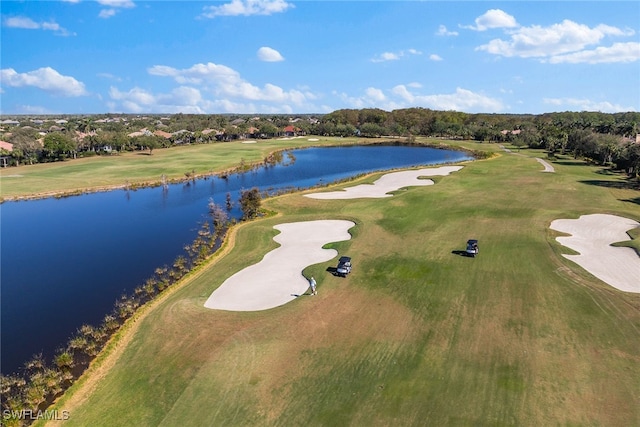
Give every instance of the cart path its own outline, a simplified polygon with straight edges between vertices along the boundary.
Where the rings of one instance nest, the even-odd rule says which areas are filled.
[[[547,172],[554,173],[555,171],[554,167],[550,164],[544,160],[539,158],[536,158],[536,160],[544,166],[544,170],[541,172]]]
[[[555,169],[551,164],[544,160],[539,158],[535,158],[536,160],[544,166],[544,170],[541,172],[544,172],[555,173]],[[515,153],[503,145],[499,145],[500,148],[504,151],[511,154],[523,157],[528,157],[520,153]]]

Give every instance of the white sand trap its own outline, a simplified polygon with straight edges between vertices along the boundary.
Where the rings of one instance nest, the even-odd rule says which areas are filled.
[[[574,262],[604,282],[622,291],[640,293],[640,258],[632,248],[610,246],[611,243],[630,240],[629,235],[625,232],[640,225],[637,221],[613,215],[603,214],[582,215],[579,219],[562,219],[552,221],[549,228],[572,235],[555,238],[558,242],[580,253],[580,255],[562,255],[566,258]]]
[[[406,187],[413,186],[426,186],[435,184],[431,179],[419,179],[420,177],[433,176],[445,176],[451,173],[462,169],[462,166],[444,166],[437,168],[429,168],[414,170],[395,172],[384,175],[372,184],[363,184],[352,187],[348,187],[343,190],[330,192],[306,194],[305,197],[317,199],[340,199],[373,198],[392,197],[392,195],[387,193]]]
[[[544,160],[539,158],[536,158],[536,160],[544,166],[544,170],[541,172],[551,172],[551,173],[555,172],[555,170],[553,166]]]
[[[243,144],[254,144],[258,142],[254,140],[248,140],[246,141],[242,141]]]
[[[350,239],[349,229],[355,225],[353,222],[344,220],[320,220],[314,221],[281,224],[273,227],[282,232],[273,239],[282,246],[267,253],[260,262],[246,268],[231,276],[217,289],[209,297],[205,304],[206,308],[234,311],[254,311],[270,309],[290,302],[306,292],[309,287],[309,282],[301,273],[305,267],[330,260],[338,255],[337,251],[332,249],[321,249],[325,244]]]
[[[319,139],[317,138],[312,138],[308,139],[308,141],[319,141]]]

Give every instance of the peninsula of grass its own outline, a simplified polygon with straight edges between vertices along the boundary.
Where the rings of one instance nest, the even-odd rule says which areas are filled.
[[[82,379],[53,408],[70,411],[67,426],[248,425],[270,426],[371,425],[503,425],[526,426],[555,425],[636,425],[640,419],[640,295],[615,290],[561,256],[568,250],[559,245],[549,227],[551,220],[605,212],[639,220],[638,191],[622,186],[592,185],[603,180],[600,167],[556,161],[554,173],[541,173],[541,165],[528,156],[542,155],[522,150],[523,157],[505,153],[491,159],[466,163],[461,171],[437,179],[434,186],[401,189],[391,199],[315,200],[292,193],[267,200],[264,207],[279,214],[233,228],[223,256],[215,256],[203,271],[147,309],[131,326],[117,351],[100,360],[109,368]],[[254,263],[276,246],[274,224],[319,219],[347,219],[355,222],[351,240],[330,245],[354,260],[353,272],[345,279],[332,276],[327,270],[336,260],[308,267],[305,273],[317,279],[319,296],[303,297],[278,308],[256,312],[229,312],[204,309],[206,298],[230,275]],[[480,257],[470,258],[457,255],[470,237],[480,240]],[[336,188],[372,181],[378,174]]]

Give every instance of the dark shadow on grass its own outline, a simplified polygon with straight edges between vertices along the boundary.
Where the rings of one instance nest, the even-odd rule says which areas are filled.
[[[618,180],[614,181],[610,180],[588,180],[578,181],[585,184],[599,186],[607,188],[617,189],[621,189],[640,190],[640,182],[634,179],[628,179],[624,180]]]
[[[640,197],[635,197],[637,198],[629,199],[623,199],[620,201],[632,203],[639,205],[640,205]]]
[[[620,174],[620,173],[608,168],[604,168],[597,171],[596,172],[597,174],[602,175],[615,176],[619,176]]]
[[[553,160],[552,163],[557,165],[570,166],[586,166],[584,165],[588,164],[581,160],[572,161],[562,160]]]
[[[465,257],[470,257],[468,253],[464,250],[455,250],[451,252],[453,254]]]
[[[328,272],[332,274],[332,275],[336,275],[337,273],[337,268],[335,267],[329,267],[325,270]]]

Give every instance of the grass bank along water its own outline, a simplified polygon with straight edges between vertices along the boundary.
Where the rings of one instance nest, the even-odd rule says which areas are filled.
[[[88,194],[76,197],[10,202],[3,203],[2,333],[5,349],[11,342],[11,351],[3,352],[3,372],[12,372],[33,355],[42,352],[50,359],[55,348],[63,343],[84,323],[97,324],[113,307],[114,302],[124,293],[130,293],[152,275],[156,269],[172,263],[186,244],[194,240],[211,198],[219,205],[225,205],[226,194],[231,194],[235,203],[242,188],[258,187],[264,191],[304,188],[375,170],[445,162],[470,158],[462,152],[430,149],[423,147],[354,146],[312,148],[295,151],[293,165],[286,155],[284,164],[251,170],[244,174],[230,174],[223,178],[192,180],[182,183],[133,191],[116,191]],[[229,214],[237,218],[241,215],[237,203]],[[28,299],[24,295],[39,295],[38,299]]]
[[[532,426],[551,424],[633,425],[639,417],[639,384],[640,296],[616,291],[562,257],[564,250],[548,227],[552,220],[605,211],[638,221],[640,216],[634,190],[591,185],[585,182],[602,176],[597,166],[554,164],[556,174],[540,173],[540,165],[531,158],[505,155],[486,161],[473,162],[432,186],[409,188],[388,199],[316,200],[294,194],[279,196],[265,203],[281,215],[247,224],[238,230],[234,246],[208,270],[158,304],[137,327],[136,336],[90,394],[66,396],[59,408],[73,408],[69,425],[110,425],[109,414],[117,413],[121,424],[152,425],[167,424],[304,425],[336,423],[347,425],[432,424],[436,425],[501,424]],[[316,277],[321,294],[265,312],[237,313],[207,310],[203,305],[210,293],[230,275],[257,262],[274,247],[275,223],[343,218],[355,222],[352,239],[330,246],[353,257],[355,268],[346,280],[335,278],[325,272],[331,262],[306,268],[305,274]],[[482,256],[472,259],[454,254],[472,236],[482,243]],[[357,184],[374,182],[378,175],[358,180]]]
[[[108,156],[102,156],[9,168],[0,168],[0,201],[20,200],[53,197],[62,197],[118,189],[136,189],[161,185],[165,182],[176,183],[188,181],[195,177],[226,175],[271,162],[276,154],[286,150],[301,148],[383,144],[403,144],[400,140],[381,142],[374,140],[357,138],[315,137],[313,138],[295,138],[284,140],[267,140],[254,144],[244,144],[237,142],[192,145],[155,150],[152,155],[139,152]],[[446,148],[437,140],[425,139],[416,144],[435,148]]]

